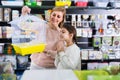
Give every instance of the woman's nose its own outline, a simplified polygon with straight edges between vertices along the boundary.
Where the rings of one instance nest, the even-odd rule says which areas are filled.
[[[54,16],[54,19],[57,19],[57,16]]]

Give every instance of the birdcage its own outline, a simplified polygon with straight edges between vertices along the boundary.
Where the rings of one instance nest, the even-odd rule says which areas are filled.
[[[46,27],[47,25],[45,21],[35,16],[31,15],[24,15],[26,16],[21,16],[17,19],[13,21],[10,22],[11,25],[14,32],[13,31],[12,38],[12,44],[16,52],[17,53],[23,55],[32,54],[37,52],[41,52],[45,49],[46,37],[45,38],[46,34]]]

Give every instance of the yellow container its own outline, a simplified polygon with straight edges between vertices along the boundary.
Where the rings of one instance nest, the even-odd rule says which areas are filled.
[[[17,53],[23,56],[30,54],[33,54],[39,52],[43,52],[45,48],[46,44],[43,43],[39,44],[34,45],[36,44],[32,45],[31,45],[27,43],[21,43],[19,44],[12,44],[16,52]]]
[[[55,6],[70,6],[71,5],[71,1],[55,1]]]

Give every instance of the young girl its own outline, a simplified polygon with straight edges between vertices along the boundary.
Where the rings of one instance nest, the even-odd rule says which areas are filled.
[[[76,30],[73,26],[66,24],[65,23],[61,29],[61,42],[60,40],[57,44],[57,50],[58,52],[55,57],[55,62],[54,63],[57,69],[74,69],[72,70],[76,69],[80,69],[79,70],[81,69],[81,65],[80,52],[80,48],[75,44],[76,40]],[[65,47],[61,47],[60,45],[64,42],[65,43]],[[49,51],[48,50],[48,54],[52,55],[53,54]]]

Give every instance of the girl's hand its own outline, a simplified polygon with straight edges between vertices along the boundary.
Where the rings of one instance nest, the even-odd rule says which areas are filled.
[[[57,51],[59,52],[64,51],[64,46],[65,48],[64,42],[62,40],[58,42],[57,47]]]
[[[22,9],[22,15],[24,15],[29,14],[31,10],[28,6],[24,6]]]
[[[57,53],[57,51],[49,50],[45,50],[43,53],[47,54],[45,55],[52,57],[50,58],[55,58],[55,57]]]

